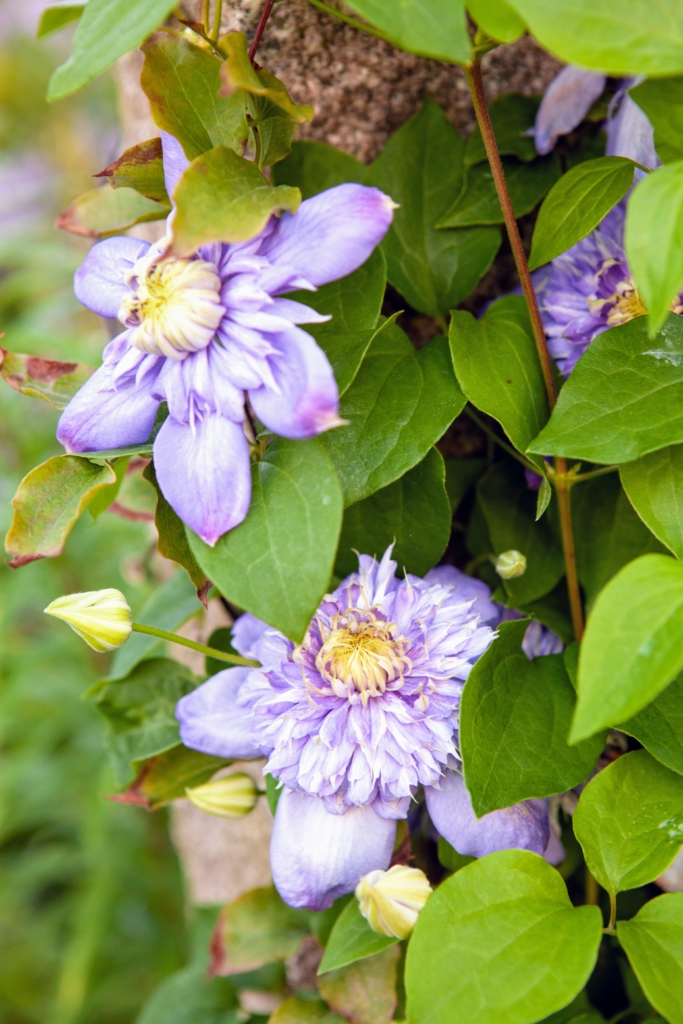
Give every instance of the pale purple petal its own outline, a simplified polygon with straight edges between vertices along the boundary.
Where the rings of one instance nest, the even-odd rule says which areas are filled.
[[[552,150],[559,136],[567,134],[580,124],[593,104],[603,92],[606,79],[604,75],[594,72],[586,71],[569,64],[559,72],[546,91],[537,114],[535,126],[535,143],[538,154],[547,154]]]
[[[136,385],[134,381],[126,383],[118,390],[111,389],[111,368],[103,365],[89,379],[77,393],[63,412],[57,427],[57,440],[70,452],[94,452],[143,443],[149,438],[159,404],[150,394],[152,383]]]
[[[260,757],[262,752],[250,739],[253,716],[252,712],[239,706],[236,700],[240,689],[247,679],[250,669],[237,667],[221,671],[179,701],[176,707],[176,716],[180,725],[180,737],[186,747],[219,757],[242,759]]]
[[[161,135],[163,158],[163,165],[166,189],[171,198],[178,181],[188,166],[190,161],[186,157],[181,145],[175,137],[162,130]]]
[[[180,518],[209,545],[213,546],[222,535],[243,521],[249,508],[251,492],[251,478],[248,445],[241,426],[217,414],[213,414],[195,422],[194,427],[180,423],[170,416],[164,423],[154,443],[154,463],[159,485],[166,499]]]
[[[483,623],[497,622],[500,614],[498,605],[490,599],[491,590],[484,581],[467,575],[451,565],[443,565],[430,570],[424,578],[427,583],[454,587],[460,596],[473,601],[472,611],[479,615]]]
[[[644,112],[627,94],[623,97],[616,115],[608,121],[606,155],[626,157],[652,169],[658,168],[660,162],[655,151],[653,126]]]
[[[371,807],[350,808],[344,815],[329,814],[322,800],[297,791],[285,789],[280,796],[276,813],[270,851],[274,883],[283,900],[291,906],[319,911],[327,908],[339,897],[353,891],[363,875],[374,869],[384,870],[389,867],[396,833],[396,822],[380,818]]]
[[[116,236],[95,244],[74,276],[74,287],[75,293],[80,302],[98,315],[111,319],[117,318],[122,300],[129,290],[124,280],[125,272],[131,269],[136,260],[145,254],[151,245],[147,242],[135,238]]]
[[[426,803],[433,822],[439,832],[455,850],[463,855],[478,857],[500,850],[510,848],[527,849],[542,855],[548,845],[550,834],[547,799],[532,799],[508,808],[491,812],[478,819],[473,810],[470,796],[462,777],[458,772],[449,771],[445,775],[438,790],[432,787],[425,787]]]
[[[232,645],[243,657],[260,660],[257,652],[258,644],[264,633],[269,628],[266,623],[249,613],[244,613],[234,623],[232,627]]]
[[[277,390],[264,385],[248,392],[255,414],[269,429],[282,436],[295,439],[309,438],[340,424],[338,390],[332,369],[326,356],[309,334],[293,326],[289,330],[278,335],[269,335],[268,339],[278,354],[269,360]]]
[[[551,829],[550,838],[543,855],[547,862],[554,866],[561,863],[566,858],[566,852],[559,836]]]
[[[295,215],[283,214],[274,230],[261,247],[260,252],[272,262],[292,267],[312,284],[318,286],[344,277],[365,263],[378,243],[383,239],[392,221],[394,205],[391,199],[376,188],[347,183],[327,190],[303,202]]]

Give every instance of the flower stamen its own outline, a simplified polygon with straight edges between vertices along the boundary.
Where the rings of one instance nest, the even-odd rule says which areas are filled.
[[[404,676],[413,666],[406,654],[408,639],[396,635],[396,624],[379,619],[371,612],[355,607],[333,617],[330,628],[322,632],[323,643],[315,659],[316,668],[322,677],[328,680],[337,695],[352,697],[354,693],[359,693],[363,706],[367,706],[369,698],[381,696],[391,684],[391,689],[401,689]]]

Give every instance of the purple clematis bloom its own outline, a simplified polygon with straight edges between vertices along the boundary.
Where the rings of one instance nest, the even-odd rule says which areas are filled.
[[[60,419],[57,436],[69,452],[99,451],[147,441],[161,400],[168,403],[169,415],[154,441],[154,461],[160,488],[178,515],[210,545],[243,520],[249,508],[251,489],[249,448],[243,427],[245,391],[258,418],[272,431],[287,438],[306,439],[340,424],[337,387],[329,361],[312,337],[297,325],[328,320],[307,306],[279,296],[295,289],[311,290],[349,274],[363,264],[389,228],[395,204],[378,189],[344,183],[303,202],[297,214],[273,217],[257,237],[244,243],[204,245],[190,258],[167,257],[168,237],[155,245],[129,237],[108,238],[93,247],[75,277],[75,292],[82,303],[104,317],[121,319],[126,329],[105,348],[103,364],[72,400]],[[175,139],[164,134],[164,164],[169,194],[188,163]]]
[[[284,900],[294,906],[323,910],[339,896],[353,890],[363,873],[390,866],[398,819],[405,818],[419,786],[423,787],[435,824],[457,850],[481,854],[513,845],[545,853],[551,840],[547,800],[535,800],[476,819],[461,776],[457,734],[460,694],[472,665],[491,643],[495,632],[484,621],[499,622],[502,608],[491,601],[488,587],[450,567],[439,567],[422,579],[409,575],[399,581],[390,548],[380,562],[361,554],[359,569],[323,600],[300,646],[247,613],[235,622],[232,641],[238,652],[261,662],[261,669],[227,668],[177,703],[181,739],[187,747],[227,758],[268,757],[265,771],[277,778],[283,790],[277,808],[271,850],[273,879]]]

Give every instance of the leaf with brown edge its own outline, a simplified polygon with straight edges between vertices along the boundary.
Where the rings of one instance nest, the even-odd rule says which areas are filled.
[[[284,111],[298,123],[309,121],[313,117],[314,109],[311,105],[297,105],[290,97],[283,83],[265,70],[256,71],[248,55],[246,35],[241,32],[230,32],[220,40],[221,48],[227,56],[220,70],[222,85],[220,95],[229,97],[237,88],[254,96],[269,100]]]
[[[155,513],[155,523],[158,533],[157,549],[162,556],[179,564],[186,570],[197,590],[197,596],[207,608],[207,594],[212,585],[192,554],[187,538],[184,525],[164,496],[159,486],[154,469],[153,463],[150,462],[143,471],[143,477],[149,481],[157,492],[157,503]]]
[[[211,944],[212,960],[209,973],[225,976],[247,972],[276,961],[284,961],[296,953],[303,938],[309,934],[308,912],[294,909],[286,905],[273,886],[254,889],[246,893],[225,907],[218,919]]]
[[[95,370],[90,366],[72,362],[65,362],[12,352],[0,347],[0,376],[14,389],[23,394],[44,400],[56,408],[63,409]]]
[[[92,177],[99,178],[106,178],[110,186],[115,189],[125,187],[131,188],[149,199],[161,202],[170,203],[164,178],[162,145],[160,136],[137,144],[128,149],[114,162]]]
[[[396,986],[398,962],[401,950],[397,944],[381,952],[337,970],[328,972],[318,977],[318,989],[332,1010],[339,1014],[352,1024],[387,1024],[392,1018],[397,1002]]]
[[[22,481],[12,502],[14,514],[5,542],[7,552],[14,557],[8,564],[14,569],[41,558],[58,556],[62,551],[65,541],[73,526],[90,501],[101,489],[114,483],[116,478],[111,465],[97,465],[85,459],[69,455],[53,457],[31,471]]]
[[[186,787],[198,786],[209,780],[219,769],[230,764],[230,760],[212,756],[178,745],[163,753],[136,764],[138,775],[123,793],[107,795],[110,801],[140,806],[151,811],[167,804],[174,799],[185,796]]]
[[[83,237],[102,238],[119,233],[139,223],[163,219],[170,213],[170,205],[157,202],[142,195],[133,188],[125,187],[114,189],[98,187],[81,195],[64,211],[56,218],[55,227]]]

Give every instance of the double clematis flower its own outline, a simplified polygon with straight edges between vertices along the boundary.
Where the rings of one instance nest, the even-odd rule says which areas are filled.
[[[233,645],[242,655],[260,661],[261,669],[237,668],[221,671],[177,703],[181,740],[188,747],[225,758],[268,758],[265,770],[279,781],[281,790],[270,851],[274,882],[284,900],[292,906],[321,910],[345,893],[352,892],[363,875],[390,867],[398,820],[405,818],[421,786],[435,827],[460,853],[478,856],[508,847],[531,849],[557,863],[564,854],[551,828],[548,800],[536,799],[476,819],[462,776],[457,737],[460,698],[469,670],[494,639],[493,627],[504,617],[501,607],[491,601],[487,586],[449,566],[436,568],[423,579],[409,575],[399,581],[390,548],[380,562],[361,554],[359,569],[323,600],[300,646],[247,613],[233,627]],[[524,641],[528,657],[561,649],[559,640],[537,623]]]
[[[391,225],[394,203],[378,189],[344,183],[303,202],[296,214],[272,217],[260,235],[245,243],[204,245],[190,258],[167,256],[168,238],[154,245],[131,237],[108,238],[93,247],[75,277],[75,294],[85,306],[104,317],[120,319],[125,328],[105,349],[103,364],[70,402],[59,422],[57,437],[69,452],[93,452],[143,443],[149,438],[160,403],[167,401],[169,414],[154,440],[154,463],[160,488],[178,515],[210,545],[243,520],[249,508],[251,488],[249,445],[243,428],[245,392],[258,419],[275,434],[294,439],[310,438],[339,424],[337,387],[329,361],[312,337],[298,325],[328,320],[302,303],[280,296],[297,289],[311,290],[347,275],[363,264]],[[163,134],[164,166],[169,195],[188,164],[176,139]]]

